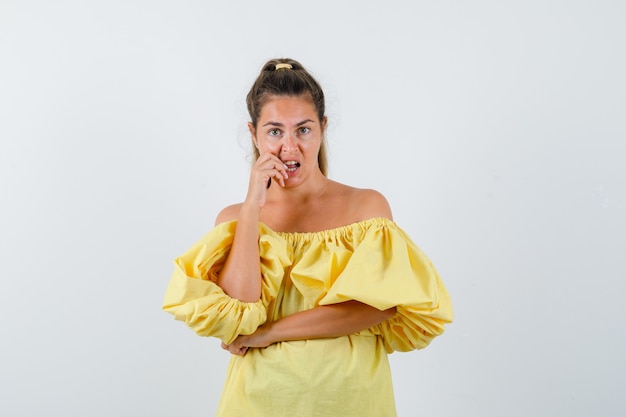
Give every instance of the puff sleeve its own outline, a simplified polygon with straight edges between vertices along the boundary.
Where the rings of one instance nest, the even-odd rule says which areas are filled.
[[[267,318],[266,307],[276,295],[284,274],[284,264],[288,264],[285,244],[274,236],[261,233],[259,244],[261,255],[262,289],[261,299],[255,302],[245,302],[229,297],[217,284],[217,278],[226,260],[232,244],[237,221],[233,221],[218,225],[189,249],[186,253],[174,260],[174,271],[167,288],[163,303],[163,310],[173,315],[175,319],[183,322],[199,335],[216,337],[229,345],[238,335],[252,334]]]
[[[437,271],[425,254],[414,244],[406,233],[391,221],[377,223],[364,231],[356,231],[352,233],[354,252],[319,304],[325,305],[351,300],[356,300],[382,310],[396,307],[397,312],[393,317],[369,330],[375,334],[382,336],[387,352],[400,351],[407,351],[424,348],[437,336],[443,333],[445,324],[450,323],[453,317],[451,299]]]

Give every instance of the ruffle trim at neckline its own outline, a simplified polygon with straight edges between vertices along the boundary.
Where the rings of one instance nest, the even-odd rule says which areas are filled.
[[[289,232],[275,231],[260,221],[260,225],[268,231],[284,238],[290,238],[298,240],[308,240],[323,239],[349,235],[353,234],[355,228],[359,229],[363,231],[375,227],[396,226],[395,222],[391,219],[379,217],[362,220],[345,225],[319,231],[303,232]]]

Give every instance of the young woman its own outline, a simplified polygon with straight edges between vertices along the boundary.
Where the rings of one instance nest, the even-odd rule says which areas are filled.
[[[322,88],[299,62],[287,58],[267,61],[246,99],[250,116],[249,128],[256,156],[244,202],[224,208],[217,217],[215,228],[175,261],[176,266],[162,307],[201,335],[218,337],[232,356],[217,416],[368,416],[383,417],[396,415],[387,353],[424,348],[453,319],[450,298],[432,263],[393,220],[387,200],[377,191],[352,187],[327,179],[324,137],[327,122]]]

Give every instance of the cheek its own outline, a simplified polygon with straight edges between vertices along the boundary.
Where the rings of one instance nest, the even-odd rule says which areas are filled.
[[[280,150],[280,143],[274,143],[262,140],[258,140],[260,141],[257,141],[257,148],[260,154],[268,152],[275,154],[277,154]]]
[[[304,148],[305,148],[307,152],[312,153],[319,153],[319,152],[321,148],[321,141],[317,140],[319,141],[314,141],[308,142]]]

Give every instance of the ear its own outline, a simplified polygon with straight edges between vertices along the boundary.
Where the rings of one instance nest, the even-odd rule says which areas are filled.
[[[256,129],[253,123],[252,122],[248,122],[248,128],[250,132],[251,136],[254,145],[258,150],[258,146],[256,136]]]
[[[324,116],[321,122],[322,133],[326,133],[325,132],[327,125],[327,118],[328,117]]]

